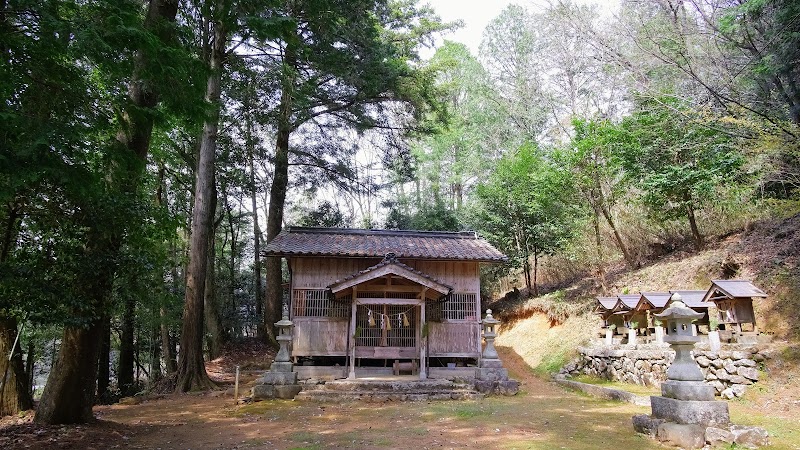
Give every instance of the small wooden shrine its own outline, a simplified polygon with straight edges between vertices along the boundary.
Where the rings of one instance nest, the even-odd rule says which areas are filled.
[[[704,296],[703,301],[715,303],[718,313],[718,321],[720,329],[724,331],[730,330],[740,333],[747,332],[758,333],[753,305],[753,298],[767,298],[767,293],[753,285],[749,280],[712,280],[712,285]]]

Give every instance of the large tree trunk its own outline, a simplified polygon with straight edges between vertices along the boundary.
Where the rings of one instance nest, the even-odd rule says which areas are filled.
[[[0,380],[2,384],[0,388],[0,417],[7,415],[13,415],[32,408],[32,400],[28,383],[29,378],[24,369],[20,344],[17,338],[18,334],[17,321],[10,317],[0,317]]]
[[[533,280],[534,297],[538,297],[539,295],[538,276],[539,262],[538,249],[534,248],[534,256],[533,273],[532,282]]]
[[[227,36],[222,20],[214,21],[214,39],[210,60],[210,73],[207,80],[206,100],[209,104],[211,112],[205,121],[196,173],[194,204],[192,216],[189,261],[187,269],[186,288],[176,390],[182,392],[215,388],[214,383],[209,379],[204,365],[203,350],[203,339],[204,299],[207,270],[209,241],[212,226],[214,178],[214,166],[220,110],[221,81]],[[222,15],[224,11],[216,11]]]
[[[0,416],[9,415],[32,408],[32,400],[28,383],[29,377],[26,373],[23,365],[20,344],[17,340],[18,332],[16,319],[9,315],[0,314]],[[17,234],[17,221],[19,214],[19,206],[15,204],[10,207],[5,221],[2,242],[0,249],[0,262],[5,261],[9,255]]]
[[[279,108],[279,114],[274,165],[274,174],[270,192],[270,201],[266,227],[266,240],[268,244],[281,232],[288,181],[289,155],[289,140],[293,125],[291,121],[293,92],[296,75],[296,50],[291,42],[287,44],[284,54],[284,78],[282,84],[282,93]],[[281,257],[266,257],[265,264],[266,288],[266,299],[264,319],[264,326],[270,341],[275,342],[275,335],[273,324],[280,320],[283,296],[282,289],[282,273]]]
[[[151,328],[150,344],[151,350],[149,367],[150,365],[150,373],[148,381],[151,386],[162,379],[163,375],[161,367],[161,349],[159,344],[160,332],[158,324],[153,324]]]
[[[209,244],[208,259],[208,264],[206,272],[206,279],[204,295],[204,311],[206,328],[208,337],[207,344],[209,360],[213,360],[219,356],[224,342],[224,333],[220,318],[215,286],[215,252],[214,233],[212,228],[211,241]]]
[[[134,379],[134,355],[135,301],[131,296],[125,299],[121,325],[120,340],[120,346],[117,373],[117,381],[118,387],[122,396],[127,396],[131,395],[135,392]]]
[[[35,418],[35,422],[49,424],[86,422],[92,418],[92,407],[95,397],[95,387],[103,325],[101,317],[105,315],[111,290],[114,271],[114,267],[104,267],[101,274],[85,274],[86,281],[78,285],[85,287],[84,297],[96,316],[88,319],[85,326],[65,326],[61,347],[44,390]],[[138,177],[144,169],[153,127],[153,111],[158,101],[158,94],[145,77],[152,59],[145,50],[139,50],[134,59],[134,68],[128,92],[132,105],[123,113],[121,128],[117,138],[125,151],[136,156],[140,164],[127,164],[114,167],[109,177],[112,190],[128,193],[135,192],[139,181]],[[173,27],[163,25],[175,21],[178,5],[178,0],[150,0],[144,26],[165,42],[173,35]],[[103,259],[113,261],[119,251],[120,239],[95,229],[91,223],[88,241],[91,254]]]
[[[92,408],[95,397],[95,381],[97,373],[99,351],[103,328],[102,321],[95,320],[86,327],[69,326],[65,327],[59,352],[50,374],[35,415],[35,421],[39,423],[54,424],[85,423],[92,419]]]

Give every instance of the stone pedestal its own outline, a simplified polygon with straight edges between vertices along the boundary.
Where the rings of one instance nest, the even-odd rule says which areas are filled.
[[[637,330],[633,328],[629,328],[628,331],[628,342],[627,340],[628,345],[636,345],[637,343]]]
[[[708,336],[709,346],[710,350],[715,351],[719,351],[721,347],[721,342],[720,338],[719,331],[713,330],[715,331],[709,331]]]
[[[665,343],[664,342],[664,328],[660,326],[656,326],[655,328],[654,326],[655,332],[655,339],[656,343],[661,344]]]
[[[728,407],[727,403],[723,401],[703,401],[681,400],[659,396],[651,396],[651,401],[652,417],[658,419],[662,419],[667,422],[682,424],[693,424],[707,426],[726,426],[730,421]]]
[[[613,329],[606,328],[605,333],[605,346],[609,346],[613,345],[613,333],[614,333]]]
[[[479,366],[475,371],[475,389],[481,393],[488,394],[515,395],[519,392],[519,381],[509,379],[507,369],[503,368],[502,362],[499,358],[494,345],[494,341],[496,336],[495,328],[500,322],[492,317],[491,310],[487,310],[486,318],[483,321],[483,334],[486,344]]]

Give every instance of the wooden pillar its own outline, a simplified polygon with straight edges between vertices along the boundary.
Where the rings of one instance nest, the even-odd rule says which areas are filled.
[[[357,291],[355,287],[353,287],[352,294],[350,333],[350,347],[349,351],[350,355],[350,367],[348,379],[356,379],[355,368],[355,356],[356,338],[355,334],[356,330],[357,306]]]
[[[427,379],[427,336],[421,331],[424,329],[426,321],[425,312],[425,297],[423,296],[420,306],[419,322],[420,332],[420,360],[419,373],[420,379]]]

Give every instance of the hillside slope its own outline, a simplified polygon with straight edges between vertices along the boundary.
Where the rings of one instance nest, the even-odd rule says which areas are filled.
[[[526,363],[539,372],[551,372],[572,355],[576,347],[590,338],[597,329],[597,319],[592,313],[595,295],[645,291],[691,289],[707,289],[714,278],[747,278],[766,291],[769,296],[766,300],[756,302],[756,314],[760,329],[775,336],[776,341],[785,346],[784,353],[788,362],[800,360],[800,263],[800,214],[785,219],[764,221],[753,224],[745,230],[709,240],[703,251],[680,250],[652,261],[636,271],[616,270],[606,279],[611,292],[601,293],[593,279],[585,278],[561,291],[550,293],[538,298],[516,298],[508,296],[489,305],[504,322],[496,344],[518,354]]]

